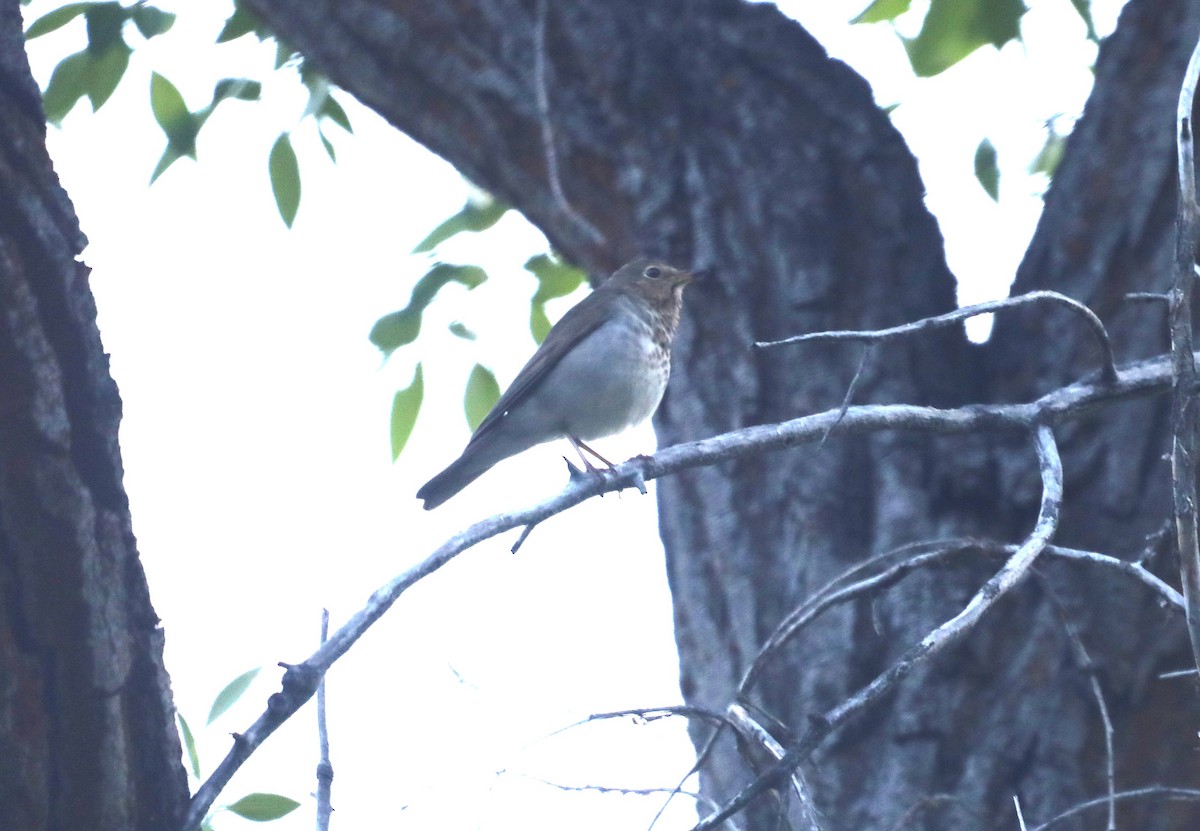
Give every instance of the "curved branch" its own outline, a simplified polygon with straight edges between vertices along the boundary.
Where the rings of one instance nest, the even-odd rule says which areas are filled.
[[[197,828],[222,789],[253,751],[312,696],[322,675],[412,586],[473,546],[509,530],[542,522],[589,498],[683,471],[753,454],[819,440],[835,424],[842,433],[860,434],[886,430],[908,430],[942,434],[960,434],[981,430],[1030,428],[1069,420],[1106,403],[1168,391],[1172,376],[1168,359],[1164,356],[1121,369],[1113,383],[1082,382],[1065,386],[1026,404],[976,405],[950,409],[905,405],[867,405],[828,411],[783,422],[740,429],[706,439],[667,448],[652,456],[639,456],[618,466],[603,478],[589,477],[573,481],[557,496],[531,508],[492,516],[453,536],[426,558],[376,591],[364,607],[333,634],[327,643],[300,665],[286,665],[282,691],[271,696],[266,710],[245,733],[235,735],[233,747],[192,799],[181,827],[187,831]]]
[[[811,341],[852,341],[873,344],[927,330],[945,327],[972,317],[1038,302],[1048,302],[1060,304],[1082,317],[1094,334],[1102,354],[1101,378],[1108,383],[1115,382],[1117,373],[1112,345],[1102,321],[1091,309],[1082,303],[1055,291],[1039,290],[1013,297],[962,307],[954,311],[885,329],[866,331],[841,330],[810,333],[775,341],[753,343],[754,348],[766,348]]]
[[[997,573],[986,582],[959,613],[929,634],[885,671],[851,697],[816,720],[805,735],[776,766],[743,789],[718,812],[705,817],[694,827],[694,831],[714,828],[727,818],[741,810],[760,793],[775,786],[779,779],[788,775],[832,732],[852,717],[878,701],[907,676],[949,647],[961,641],[978,623],[990,608],[1024,579],[1057,530],[1063,494],[1061,461],[1051,427],[1043,425],[1037,427],[1035,440],[1043,486],[1039,516],[1032,533]]]
[[[1012,557],[1019,546],[974,538],[961,538],[910,544],[857,564],[832,580],[787,614],[764,643],[739,684],[736,696],[744,697],[757,681],[767,662],[780,649],[828,609],[874,591],[894,585],[910,572],[974,551]],[[1185,606],[1182,595],[1140,564],[1100,553],[1049,545],[1043,551],[1046,556],[1110,568],[1137,579],[1159,595],[1162,601],[1184,612]]]
[[[1068,810],[1033,828],[1029,831],[1044,831],[1061,822],[1094,807],[1106,805],[1111,801],[1118,802],[1142,798],[1160,798],[1166,800],[1200,802],[1200,790],[1159,786],[1155,786],[1120,792],[1081,803]]]

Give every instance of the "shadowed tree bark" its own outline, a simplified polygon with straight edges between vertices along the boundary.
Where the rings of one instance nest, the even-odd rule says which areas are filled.
[[[880,327],[947,310],[955,298],[937,226],[926,210],[914,160],[861,79],[772,6],[720,0],[586,0],[540,5],[532,0],[482,0],[441,5],[359,0],[296,5],[279,0],[253,0],[264,18],[342,86],[532,219],[567,257],[601,274],[639,252],[714,271],[715,277],[691,291],[658,434],[666,444],[837,406],[859,364],[860,347],[826,344],[755,353],[749,342],[819,329]],[[1014,792],[1033,822],[1104,790],[1103,734],[1089,684],[1043,587],[1051,584],[1096,660],[1116,723],[1118,785],[1196,782],[1187,736],[1197,714],[1191,681],[1156,681],[1156,672],[1188,665],[1183,628],[1140,587],[1108,576],[1057,565],[1004,604],[965,645],[909,680],[885,705],[828,740],[807,772],[828,829],[891,828],[904,817],[920,828],[983,828],[1010,822]],[[687,473],[661,482],[659,500],[675,607],[684,694],[688,702],[722,710],[756,650],[791,606],[852,563],[907,542],[979,533],[1017,542],[1029,531],[1038,501],[1037,471],[1027,435],[993,435],[951,440],[899,434],[841,441],[835,434],[823,446]],[[1071,142],[1016,288],[1052,287],[1092,304],[1112,322],[1123,359],[1164,351],[1162,310],[1123,302],[1125,291],[1166,287],[1173,241],[1173,110],[1184,65],[1200,25],[1200,3],[1133,0],[1099,62],[1095,95]],[[1097,367],[1088,333],[1053,310],[1010,312],[986,349],[969,347],[958,332],[923,335],[870,357],[855,400],[936,404],[1026,399]],[[777,661],[751,698],[794,730],[875,676],[902,650],[959,609],[987,572],[983,565],[916,575],[883,598],[832,614]],[[1168,516],[1164,407],[1143,401],[1110,408],[1063,432],[1069,500],[1059,541],[1135,558]],[[548,119],[568,209],[555,197],[544,147],[536,68],[539,24],[545,26]],[[709,796],[724,799],[751,777],[730,743],[704,768]],[[1189,828],[1200,814],[1193,807],[1123,807],[1121,818],[1141,828]],[[753,825],[767,828],[774,809],[762,808]]]
[[[665,444],[838,406],[860,362],[859,346],[828,344],[759,352],[749,342],[822,329],[883,327],[953,308],[954,287],[912,157],[862,80],[773,7],[726,0],[475,0],[421,4],[388,0],[252,0],[268,23],[343,87],[537,223],[568,258],[601,274],[639,253],[714,272],[690,291],[658,434]],[[113,805],[136,816],[125,827],[147,827],[176,811],[183,785],[157,635],[133,545],[114,441],[119,404],[99,346],[74,217],[48,167],[37,99],[21,55],[16,3],[5,0],[0,21],[0,483],[0,785],[36,796],[17,827],[118,827],[95,820]],[[1141,584],[1057,564],[1001,604],[965,643],[907,680],[885,703],[828,739],[805,770],[826,829],[1009,827],[1014,792],[1031,824],[1104,790],[1104,741],[1088,679],[1064,631],[1065,613],[1090,649],[1115,722],[1118,785],[1194,784],[1194,682],[1156,678],[1190,661],[1179,616],[1159,608]],[[1038,500],[1037,466],[1026,434],[945,438],[908,433],[842,438],[835,433],[822,446],[722,464],[663,480],[658,491],[687,701],[722,710],[761,644],[791,607],[849,565],[905,543],[947,536],[986,535],[1017,542],[1030,530]],[[1174,98],[1200,23],[1197,0],[1133,0],[1101,54],[1094,97],[1070,144],[1016,288],[1052,287],[1092,304],[1111,324],[1123,359],[1163,351],[1162,310],[1124,304],[1124,291],[1166,287],[1172,252]],[[795,731],[874,677],[907,647],[961,608],[993,566],[982,562],[916,574],[881,597],[833,612],[781,654],[749,699]],[[987,348],[970,347],[954,330],[924,334],[869,356],[855,400],[933,404],[1025,400],[1097,366],[1088,334],[1055,311],[1024,310],[1003,318]],[[1068,500],[1059,541],[1136,559],[1168,516],[1165,407],[1132,401],[1062,429]],[[727,741],[704,766],[703,789],[723,800],[753,776]],[[1197,808],[1144,803],[1121,807],[1123,828],[1194,828]],[[12,751],[15,702],[40,701],[44,726]],[[538,107],[538,30],[544,26],[546,108]],[[45,798],[59,789],[99,801],[71,810]],[[765,801],[749,814],[751,828],[774,828],[776,809]],[[547,128],[568,208],[548,176]]]
[[[121,403],[100,340],[86,266],[76,260],[85,242],[70,202],[58,182],[45,149],[45,124],[39,93],[28,72],[17,0],[0,1],[0,830],[97,829],[156,831],[170,826],[181,814],[188,793],[168,681],[162,662],[162,633],[150,601],[132,530],[117,440]]]

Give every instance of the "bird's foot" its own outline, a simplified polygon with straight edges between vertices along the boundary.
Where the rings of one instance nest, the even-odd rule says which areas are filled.
[[[586,468],[580,468],[568,458],[564,455],[563,459],[568,468],[570,482],[575,483],[583,480],[596,479],[605,480],[606,476],[611,472],[612,468],[599,468],[589,463],[586,459],[582,459]],[[603,492],[599,495],[603,498]]]

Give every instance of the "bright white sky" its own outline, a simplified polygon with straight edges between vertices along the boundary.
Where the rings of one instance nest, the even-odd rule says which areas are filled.
[[[352,138],[332,130],[341,162],[330,165],[309,122],[297,126],[306,96],[291,72],[271,73],[274,49],[249,39],[212,47],[229,5],[161,2],[182,15],[173,32],[137,48],[125,82],[98,115],[81,104],[49,138],[53,158],[86,232],[102,333],[126,407],[121,439],[136,532],[157,610],[163,620],[177,705],[198,735],[203,766],[209,771],[278,687],[277,661],[299,662],[316,647],[320,608],[329,607],[335,626],[355,611],[374,589],[473,520],[550,496],[566,481],[560,447],[546,446],[500,465],[448,505],[426,514],[412,496],[418,485],[457,455],[468,436],[460,399],[466,372],[478,360],[507,384],[534,348],[526,325],[533,280],[520,265],[546,245],[540,234],[512,214],[490,232],[443,247],[442,259],[484,263],[493,279],[475,292],[452,290],[430,310],[420,343],[384,364],[365,336],[378,316],[402,307],[430,260],[406,253],[437,223],[460,208],[469,191],[454,171],[342,94],[356,131]],[[661,798],[559,791],[529,777],[570,785],[670,787],[689,766],[692,752],[681,723],[603,723],[549,738],[551,732],[595,712],[679,701],[671,612],[653,499],[630,494],[597,500],[535,530],[518,557],[508,554],[513,534],[479,547],[411,591],[328,676],[336,828],[436,827],[441,829],[646,828]],[[904,102],[893,116],[921,161],[930,207],[939,216],[964,303],[1002,295],[1037,220],[1042,182],[1024,171],[1042,143],[1045,119],[1078,114],[1090,86],[1094,51],[1066,0],[1032,0],[1021,44],[982,50],[941,78],[917,81],[890,27],[845,25],[865,3],[783,2],[829,49],[871,79],[880,105]],[[201,134],[198,163],[181,160],[150,189],[145,185],[165,143],[147,104],[151,69],[171,79],[197,110],[222,76],[265,78],[264,104],[225,103]],[[316,743],[311,704],[260,750],[224,794],[228,802],[254,789],[284,793],[305,803],[277,829],[311,828]],[[291,232],[278,219],[266,177],[266,154],[279,131],[295,129],[305,192]],[[408,448],[395,466],[389,458],[388,421],[391,396],[410,381],[417,356],[426,362],[426,405]],[[57,60],[84,45],[82,21],[30,44],[34,73],[44,87]],[[268,667],[240,704],[208,729],[203,726],[212,698],[231,678],[254,666]],[[998,146],[1002,168],[1000,204],[988,199],[971,174],[975,147],[985,134]],[[653,448],[653,433],[646,427],[602,443],[607,456],[621,459]],[[687,828],[695,815],[683,798],[658,828]],[[1101,33],[1112,30],[1120,1],[1101,0],[1095,11]],[[459,319],[480,335],[470,344],[446,332]],[[913,35],[926,5],[918,1],[900,30]],[[30,21],[59,4],[40,0],[25,10]],[[244,820],[225,814],[217,828],[245,828]]]

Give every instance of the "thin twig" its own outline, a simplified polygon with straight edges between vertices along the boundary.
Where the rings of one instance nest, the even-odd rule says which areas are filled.
[[[675,795],[682,792],[683,787],[690,777],[697,773],[714,750],[718,740],[729,725],[723,718],[708,738],[688,770],[683,776],[656,813],[646,831],[654,831],[655,826],[665,813]]]
[[[543,149],[546,161],[548,180],[552,196],[558,208],[596,244],[606,241],[603,235],[596,227],[573,208],[567,199],[561,181],[556,143],[550,112],[547,75],[547,56],[546,35],[548,12],[548,0],[538,0],[535,36],[535,86]]]
[[[1105,735],[1106,777],[1108,804],[1107,831],[1116,831],[1115,778],[1114,730],[1108,709],[1094,664],[1078,630],[1067,614],[1065,607],[1051,586],[1043,581],[1042,588],[1056,610],[1065,631],[1076,650],[1082,666],[1088,677],[1089,682],[1101,719]]]
[[[737,703],[733,703],[727,708],[726,715],[732,727],[745,742],[750,743],[759,748],[776,764],[786,756],[785,749],[774,736],[755,719],[749,713],[744,707]],[[791,789],[800,804],[800,815],[811,831],[819,831],[816,811],[806,783],[801,775],[798,766],[790,772],[788,779]]]
[[[945,622],[910,649],[895,663],[852,696],[814,721],[800,741],[790,749],[781,762],[743,789],[719,811],[704,818],[694,827],[694,831],[714,828],[727,818],[740,811],[759,794],[772,787],[811,754],[829,734],[854,716],[880,701],[906,677],[949,647],[958,643],[970,633],[990,608],[1024,579],[1057,530],[1062,500],[1062,465],[1051,428],[1044,425],[1037,427],[1035,440],[1043,486],[1039,515],[1033,531],[1012,557],[978,591],[957,616]]]
[[[1022,831],[1027,831],[1027,827],[1023,815],[1018,795],[1013,793],[1013,797],[1014,806],[1018,823],[1018,828]]]
[[[603,794],[614,794],[638,796],[653,796],[670,792],[674,789],[664,787],[634,788],[589,784],[585,785],[569,785],[555,782],[527,773],[518,771],[513,773],[524,778],[564,792],[595,792]],[[681,790],[680,794],[691,798],[697,802],[713,808],[718,807],[713,800],[697,792]]]
[[[1046,302],[1061,304],[1082,317],[1092,331],[1102,352],[1102,380],[1109,383],[1116,379],[1116,367],[1112,346],[1102,321],[1090,308],[1080,302],[1054,291],[1039,290],[1013,297],[966,306],[948,313],[885,329],[869,331],[829,331],[805,334],[774,341],[753,343],[755,348],[766,348],[811,341],[846,340],[869,343],[878,343],[916,332],[945,327],[969,318],[1033,303]]]
[[[894,585],[914,570],[939,564],[946,560],[974,552],[1011,557],[1019,547],[983,539],[961,538],[910,544],[858,564],[832,580],[788,613],[764,643],[739,685],[737,695],[742,698],[748,694],[768,662],[777,652],[828,609],[851,600]],[[1076,562],[1090,563],[1134,577],[1158,594],[1162,601],[1184,611],[1183,596],[1140,564],[1099,553],[1048,545],[1044,552],[1045,556]]]
[[[1200,547],[1197,540],[1197,499],[1195,454],[1197,450],[1197,412],[1195,390],[1197,375],[1192,346],[1192,287],[1196,262],[1197,216],[1192,114],[1197,82],[1200,77],[1200,44],[1199,40],[1192,53],[1181,89],[1177,113],[1177,133],[1179,188],[1174,278],[1170,294],[1170,327],[1173,383],[1172,404],[1172,492],[1183,593],[1187,603],[1187,622],[1195,662],[1200,668]]]
[[[819,444],[823,445],[847,411],[852,403],[853,397],[865,373],[865,369],[874,351],[874,344],[869,343],[864,348],[857,368],[848,386],[841,405],[838,418],[821,439]]]
[[[326,678],[322,675],[317,691],[317,720],[319,747],[319,762],[317,768],[317,831],[328,831],[332,812],[331,791],[334,772],[330,761],[328,732],[326,718]],[[326,642],[328,635],[329,614],[328,609],[323,609],[321,618],[320,641],[322,645]]]
[[[1111,800],[1118,802],[1143,798],[1158,798],[1171,801],[1185,801],[1200,802],[1200,790],[1195,789],[1158,786],[1152,786],[1113,794]],[[1035,827],[1030,831],[1044,831],[1061,822],[1095,807],[1107,804],[1111,799],[1106,796],[1081,803]]]
[[[1124,299],[1128,301],[1139,302],[1161,303],[1165,305],[1170,303],[1170,298],[1169,294],[1149,292],[1132,292],[1124,294]]]

